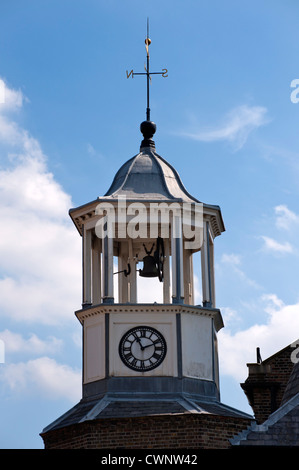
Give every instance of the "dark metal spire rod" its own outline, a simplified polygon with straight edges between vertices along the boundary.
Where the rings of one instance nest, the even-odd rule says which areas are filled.
[[[159,74],[163,77],[167,77],[168,70],[163,68],[161,72],[150,72],[150,66],[149,45],[151,44],[151,40],[149,37],[149,21],[147,18],[147,35],[145,41],[147,56],[147,64],[145,69],[146,71],[142,73],[137,73],[132,70],[131,70],[129,74],[127,70],[127,77],[128,79],[130,75],[132,75],[132,79],[135,75],[146,75],[147,79],[147,101],[146,116],[146,120],[150,122],[150,100],[149,87],[151,79],[151,75],[155,74]]]
[[[151,42],[150,38],[149,37],[149,20],[147,17],[147,36],[145,41],[147,54],[147,67],[146,71],[147,75],[147,101],[146,118],[149,122],[150,120],[150,116],[149,97],[149,84],[150,80],[149,69],[150,71],[149,62],[149,46]]]

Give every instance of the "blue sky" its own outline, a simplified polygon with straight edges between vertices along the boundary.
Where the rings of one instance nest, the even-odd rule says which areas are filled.
[[[203,202],[220,205],[227,231],[215,240],[216,272],[216,302],[223,315],[225,328],[219,332],[219,344],[222,402],[251,413],[240,384],[248,377],[246,363],[254,362],[257,345],[264,359],[299,338],[298,260],[299,195],[299,104],[291,101],[291,81],[299,77],[299,4],[295,1],[217,1],[69,0],[4,0],[1,4],[0,27],[0,83],[4,84],[5,101],[0,104],[0,208],[1,217],[0,258],[0,336],[5,346],[5,362],[0,364],[0,448],[43,448],[39,432],[81,398],[81,328],[73,312],[81,307],[81,240],[68,215],[68,210],[105,194],[120,166],[138,152],[141,139],[139,125],[145,119],[146,91],[144,77],[126,78],[126,70],[144,71],[146,19],[150,17],[151,65],[153,70],[168,69],[168,78],[153,76],[151,88],[151,116],[158,126],[155,138],[157,152],[176,168],[189,192]]]

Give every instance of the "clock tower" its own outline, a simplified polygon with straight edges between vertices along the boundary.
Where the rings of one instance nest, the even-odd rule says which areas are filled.
[[[214,271],[214,241],[225,230],[220,208],[200,201],[186,190],[176,170],[156,152],[154,137],[156,126],[151,120],[148,101],[147,118],[140,127],[143,136],[138,154],[126,161],[117,172],[106,194],[82,206],[70,210],[70,216],[82,240],[82,307],[74,313],[83,328],[82,398],[77,405],[44,429],[41,435],[47,448],[111,448],[224,447],[228,445],[228,439],[250,423],[250,417],[246,414],[222,404],[220,400],[217,333],[223,326],[221,311],[216,307]],[[201,302],[195,300],[194,258],[199,264],[201,282]],[[151,294],[151,300],[142,300],[143,293]],[[147,36],[147,57],[150,41]],[[146,74],[150,75],[148,62]]]

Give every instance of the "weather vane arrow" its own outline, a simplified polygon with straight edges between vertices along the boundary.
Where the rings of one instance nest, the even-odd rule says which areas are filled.
[[[168,71],[165,67],[159,72],[151,72],[150,70],[149,59],[150,59],[149,52],[149,45],[151,44],[151,40],[149,37],[149,22],[147,19],[147,35],[145,41],[145,45],[147,56],[147,64],[145,68],[145,72],[134,72],[133,69],[130,72],[126,71],[127,77],[128,79],[131,75],[133,79],[134,75],[145,75],[147,78],[147,98],[146,119],[148,121],[150,121],[150,116],[149,95],[149,87],[151,79],[151,75],[158,74],[165,78],[168,77]]]

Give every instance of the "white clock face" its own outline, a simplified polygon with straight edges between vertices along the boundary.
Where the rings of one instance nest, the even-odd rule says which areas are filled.
[[[119,354],[124,364],[131,369],[135,371],[149,371],[159,366],[165,358],[167,349],[166,342],[162,334],[157,330],[148,326],[137,326],[127,331],[120,340],[119,349]]]

